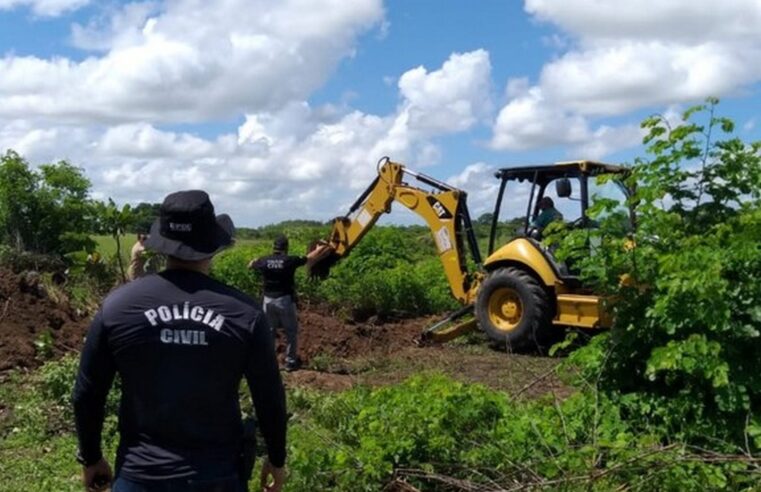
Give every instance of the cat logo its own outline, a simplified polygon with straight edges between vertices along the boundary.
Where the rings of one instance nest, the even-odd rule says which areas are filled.
[[[450,219],[453,217],[450,211],[438,200],[432,196],[428,196],[427,199],[432,208],[437,215],[439,219]]]

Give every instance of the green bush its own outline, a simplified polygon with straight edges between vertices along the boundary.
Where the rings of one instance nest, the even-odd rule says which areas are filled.
[[[622,415],[616,402],[594,392],[578,393],[564,401],[511,402],[506,395],[477,385],[462,384],[438,375],[420,375],[394,386],[376,389],[359,388],[334,396],[291,393],[290,404],[297,409],[290,433],[289,465],[291,469],[290,490],[385,491],[394,477],[402,478],[419,490],[448,490],[446,484],[460,483],[458,490],[499,490],[517,486],[566,490],[611,490],[622,487],[638,490],[712,490],[749,488],[754,482],[753,469],[739,459],[714,462],[681,445],[662,446],[663,435],[651,431],[633,430]]]
[[[714,116],[715,101],[686,111],[682,124],[674,127],[657,117],[644,121],[651,158],[635,162],[629,184],[636,187],[630,201],[637,214],[637,230],[627,236],[621,235],[619,224],[604,218],[595,232],[571,232],[564,245],[566,255],[590,239],[601,245],[596,255],[576,258],[588,282],[614,299],[615,323],[611,332],[571,356],[572,362],[582,369],[587,381],[595,381],[620,402],[628,417],[644,426],[662,425],[672,437],[703,445],[723,441],[749,451],[761,449],[761,282],[761,142],[746,144],[731,135],[733,122]],[[590,211],[594,219],[613,209],[609,202],[601,199]],[[711,139],[721,132],[728,135],[723,141]],[[691,122],[703,114],[703,123]]]
[[[316,292],[318,296],[336,307],[342,307],[350,311],[355,318],[362,319],[375,315],[383,317],[397,317],[416,316],[436,313],[456,307],[429,233],[421,228],[377,227],[368,233],[347,258],[338,263],[331,271],[330,277],[317,286]]]
[[[232,286],[253,297],[259,298],[261,294],[261,280],[255,272],[249,270],[247,266],[251,259],[267,254],[267,250],[263,245],[258,247],[238,245],[233,248],[222,253],[213,259],[211,273],[213,277],[227,284]]]
[[[89,195],[91,184],[82,169],[64,161],[53,164],[44,164],[34,168],[22,157],[9,149],[5,154],[0,155],[0,239],[18,249],[50,254],[63,254],[75,249],[94,246],[86,235],[93,231],[94,211]]]
[[[335,395],[299,388],[289,390],[289,490],[380,491],[397,477],[423,491],[449,490],[446,484],[460,484],[454,489],[497,490],[519,486],[535,489],[579,490],[751,490],[759,477],[755,463],[744,455],[730,455],[701,451],[674,440],[666,443],[667,433],[657,426],[647,429],[636,428],[625,418],[626,406],[602,393],[580,392],[564,400],[511,401],[507,395],[478,385],[463,384],[439,375],[423,374],[396,385],[374,389],[360,387]],[[79,490],[78,467],[72,458],[75,447],[70,397],[77,368],[77,356],[68,356],[24,377],[14,375],[0,387],[0,399],[13,411],[0,422],[0,490],[26,491],[47,490]],[[116,420],[119,386],[108,395],[103,448],[111,459],[117,442]],[[252,407],[244,397],[247,412]]]
[[[44,425],[39,427],[50,432],[58,432],[62,430],[73,431],[74,416],[71,398],[74,384],[79,365],[79,354],[68,354],[58,360],[47,362],[38,370],[35,380],[35,393],[34,400],[38,402],[39,407],[45,410]],[[118,409],[121,392],[121,385],[117,376],[106,402],[106,413],[108,417],[104,431],[106,438],[115,438],[116,434],[115,419]]]
[[[355,319],[365,319],[371,316],[390,317],[416,316],[442,312],[457,307],[428,233],[420,228],[387,227],[374,228],[357,246],[348,257],[334,266],[329,277],[323,281],[309,279],[305,268],[298,269],[296,275],[297,292],[300,299],[325,304],[347,313]],[[212,264],[212,275],[217,278],[257,298],[261,296],[261,278],[257,273],[247,269],[249,260],[270,254],[271,246],[269,240],[251,244],[241,244],[219,255]],[[291,239],[291,254],[305,254],[307,243]],[[305,232],[298,237],[313,237]]]
[[[0,417],[0,491],[17,492],[33,492],[45,490],[74,492],[82,490],[81,479],[81,466],[74,460],[76,444],[71,396],[78,365],[78,355],[70,354],[56,361],[48,362],[36,371],[28,375],[13,374],[0,385],[0,400],[10,412]],[[114,455],[118,438],[116,415],[120,394],[118,380],[107,398],[103,437],[104,453],[111,459]]]
[[[34,270],[40,272],[59,272],[65,270],[65,263],[59,257],[22,251],[0,243],[0,265],[10,269],[16,273],[29,270]]]

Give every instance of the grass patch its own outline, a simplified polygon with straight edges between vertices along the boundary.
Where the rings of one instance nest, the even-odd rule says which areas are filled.
[[[116,257],[116,242],[112,236],[108,235],[97,235],[92,237],[96,244],[96,249],[103,257],[108,259]],[[126,266],[130,259],[130,254],[132,246],[137,242],[137,238],[136,234],[125,234],[121,240],[121,256]]]
[[[298,387],[289,390],[289,491],[379,491],[404,481],[423,491],[445,490],[442,480],[475,490],[488,486],[508,488],[520,484],[537,489],[580,490],[610,490],[623,487],[634,490],[751,490],[760,477],[758,467],[745,456],[700,451],[664,435],[661,429],[635,427],[623,416],[621,403],[601,395],[579,392],[564,400],[511,401],[507,394],[478,385],[460,383],[440,374],[424,372],[397,384],[372,389],[363,385],[337,394]],[[76,356],[67,356],[30,373],[12,373],[0,385],[0,492],[81,491],[80,468],[74,459],[76,444],[69,398],[77,366]],[[116,417],[118,389],[110,394],[104,431],[104,452],[112,462],[117,442]],[[241,390],[244,413],[252,409],[246,390]],[[339,362],[326,358],[322,362],[329,366]],[[256,490],[256,473],[249,486]]]
[[[393,363],[391,359],[385,356],[379,355],[365,355],[349,359],[336,357],[332,355],[321,353],[311,358],[309,362],[309,369],[321,372],[336,374],[356,375],[370,373],[389,369]]]
[[[75,460],[76,442],[70,398],[77,362],[76,357],[71,355],[59,360],[47,363],[38,370],[31,373],[12,372],[0,385],[0,399],[4,408],[0,420],[0,492],[36,492],[41,491],[80,492],[82,488],[80,475],[81,467]],[[104,427],[104,450],[109,457],[114,455],[116,444],[116,417],[109,416]],[[113,412],[116,402],[113,394],[109,401],[109,410]]]

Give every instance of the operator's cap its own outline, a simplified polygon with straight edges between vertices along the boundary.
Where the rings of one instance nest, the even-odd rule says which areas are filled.
[[[209,258],[233,243],[234,227],[232,220],[227,214],[215,215],[214,208],[206,192],[199,190],[173,192],[165,198],[160,208],[159,218],[152,225],[149,237],[144,244],[146,248],[187,261],[196,261]]]
[[[276,251],[285,251],[288,247],[289,242],[286,236],[281,234],[276,237],[273,242],[273,249]]]

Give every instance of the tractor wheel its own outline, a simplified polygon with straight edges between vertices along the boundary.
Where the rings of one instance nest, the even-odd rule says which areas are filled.
[[[556,330],[552,325],[552,311],[546,291],[532,276],[516,268],[507,267],[494,270],[480,287],[476,303],[476,315],[480,326],[492,340],[501,344],[506,343],[511,350],[537,349],[542,350],[547,348]]]

